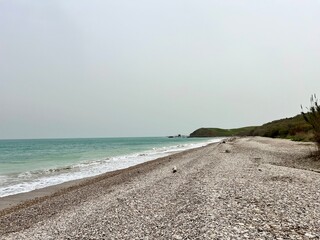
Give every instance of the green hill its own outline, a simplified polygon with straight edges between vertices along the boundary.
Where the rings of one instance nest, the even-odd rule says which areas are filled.
[[[202,128],[198,129],[192,133],[191,132],[190,137],[214,137],[233,136],[243,136],[250,135],[248,134],[256,128],[257,127],[243,127],[245,128],[229,129],[211,128]]]
[[[286,138],[291,139],[297,141],[312,141],[313,139],[312,127],[304,120],[301,114],[294,117],[282,119],[274,121],[264,124],[261,126],[252,127],[248,127],[233,129],[207,128],[201,128],[197,130],[190,134],[190,137],[205,137],[238,136],[260,136],[276,138]]]
[[[313,140],[312,126],[306,122],[301,114],[294,117],[277,120],[267,123],[254,129],[251,135],[258,136],[270,137],[275,138],[286,138],[298,141],[309,141]]]

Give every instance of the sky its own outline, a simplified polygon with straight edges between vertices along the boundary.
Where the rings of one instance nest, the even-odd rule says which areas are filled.
[[[225,0],[153,0],[87,0],[0,0],[0,139],[33,138],[98,137],[161,136],[177,134],[188,134],[200,127],[232,128],[262,124],[277,119],[294,116],[300,112],[300,105],[308,106],[311,94],[320,94],[320,0],[280,0],[241,0],[237,1]]]

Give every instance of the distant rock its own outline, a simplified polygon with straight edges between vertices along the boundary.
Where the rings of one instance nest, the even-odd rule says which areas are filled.
[[[189,136],[179,134],[178,135],[172,136],[168,136],[168,138],[186,138]]]

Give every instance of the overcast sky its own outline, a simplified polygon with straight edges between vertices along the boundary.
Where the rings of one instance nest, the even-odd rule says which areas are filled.
[[[187,134],[200,127],[212,127],[231,128],[261,124],[276,119],[293,116],[299,113],[301,104],[308,106],[310,94],[320,93],[320,1],[282,0],[252,1],[204,0],[198,1],[178,0],[92,0],[88,1],[78,0],[0,0],[0,138],[102,137],[125,136],[162,136],[181,133]]]

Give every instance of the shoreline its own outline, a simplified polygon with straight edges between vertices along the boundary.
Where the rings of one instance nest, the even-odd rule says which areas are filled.
[[[37,189],[27,192],[19,193],[7,196],[0,197],[0,217],[14,211],[45,201],[46,199],[56,197],[71,191],[73,191],[97,182],[108,179],[120,174],[124,174],[144,167],[147,165],[159,164],[163,161],[169,160],[173,157],[177,157],[198,149],[204,148],[212,144],[217,144],[221,141],[213,143],[210,143],[204,146],[189,149],[185,150],[162,157],[151,160],[141,163],[125,168],[103,173],[98,175],[69,181],[61,183],[56,185],[48,186],[43,188]]]
[[[316,239],[320,238],[320,212],[314,210],[319,208],[320,196],[320,184],[319,173],[301,169],[306,164],[315,164],[307,158],[312,144],[299,143],[286,140],[255,137],[245,137],[212,144],[195,149],[188,150],[127,168],[80,181],[72,182],[68,185],[58,186],[55,193],[3,210],[0,215],[0,239],[77,239],[81,238],[100,239],[142,239],[146,237],[150,239],[228,239],[232,238],[263,239]],[[171,171],[175,165],[178,172]]]
[[[123,169],[145,162],[150,161],[187,150],[200,147],[205,146],[213,142],[221,141],[224,138],[211,138],[211,139],[183,142],[176,142],[172,141],[168,143],[157,140],[153,145],[153,142],[148,146],[142,142],[143,148],[139,148],[135,150],[132,149],[128,152],[123,152],[121,145],[117,155],[111,156],[107,149],[104,157],[100,156],[99,158],[92,157],[90,161],[88,156],[83,160],[79,160],[71,163],[70,160],[55,165],[53,164],[47,167],[35,168],[31,170],[28,164],[25,169],[16,170],[16,173],[3,173],[4,184],[0,186],[0,200],[4,197],[22,194],[49,187],[62,184],[66,182],[76,181],[101,175],[105,173]],[[126,145],[122,148],[126,149]],[[4,171],[7,170],[5,166]]]

